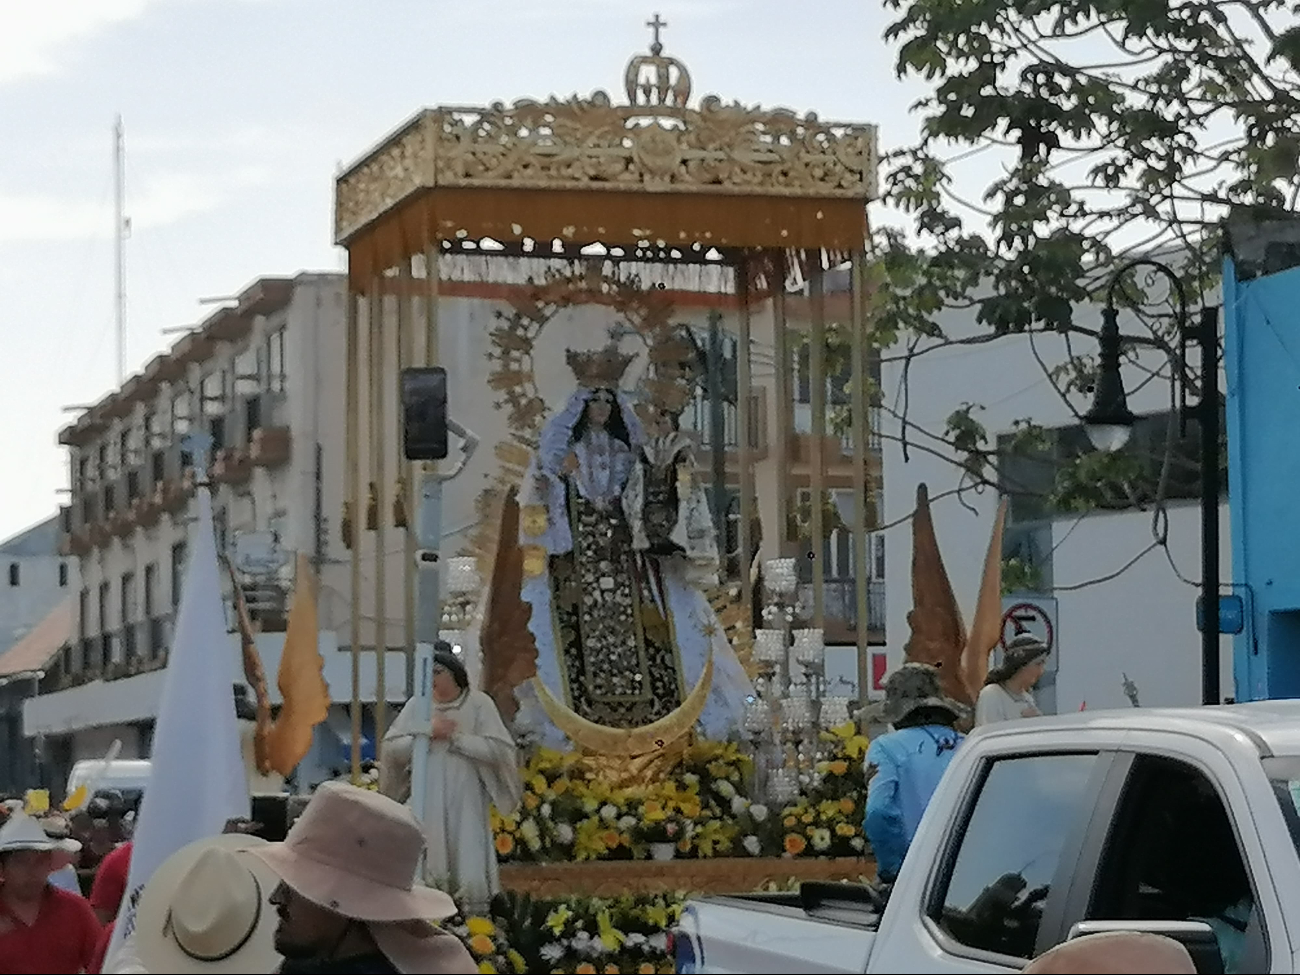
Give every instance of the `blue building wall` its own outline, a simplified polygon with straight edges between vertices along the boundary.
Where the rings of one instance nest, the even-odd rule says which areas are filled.
[[[1300,698],[1300,267],[1238,281],[1236,262],[1228,256],[1223,273],[1224,353],[1234,591],[1246,597],[1246,626],[1234,639],[1234,675],[1238,700]]]

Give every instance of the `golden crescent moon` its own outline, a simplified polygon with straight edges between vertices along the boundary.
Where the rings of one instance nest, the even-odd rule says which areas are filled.
[[[552,722],[578,747],[599,755],[640,756],[662,749],[691,731],[701,715],[710,692],[713,674],[713,656],[710,652],[698,682],[680,706],[668,715],[648,725],[626,729],[613,728],[597,724],[584,718],[555,698],[537,677],[532,678],[541,705]]]

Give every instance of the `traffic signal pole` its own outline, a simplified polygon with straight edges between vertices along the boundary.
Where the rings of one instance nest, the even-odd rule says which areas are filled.
[[[417,720],[411,762],[411,809],[418,820],[424,822],[429,744],[432,718],[432,678],[433,656],[441,621],[441,554],[443,485],[461,474],[476,451],[479,441],[477,436],[446,415],[446,371],[437,367],[403,369],[402,386],[404,453],[407,460],[422,462],[419,509],[417,514],[416,585],[417,596],[416,615],[415,695]],[[448,456],[448,433],[459,439],[459,459],[450,471],[438,472],[435,462]],[[422,853],[419,874],[422,878],[426,861]]]

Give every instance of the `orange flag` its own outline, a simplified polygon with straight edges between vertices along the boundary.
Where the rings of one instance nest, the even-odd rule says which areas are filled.
[[[319,652],[317,614],[313,574],[307,556],[299,554],[297,565],[297,579],[277,681],[283,700],[281,712],[270,731],[267,749],[272,769],[282,775],[289,775],[310,749],[314,727],[325,720],[331,703],[327,684],[323,676],[324,662]]]

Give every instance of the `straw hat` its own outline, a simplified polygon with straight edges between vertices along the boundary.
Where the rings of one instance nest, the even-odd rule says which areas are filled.
[[[422,829],[410,810],[386,796],[339,782],[325,782],[317,790],[283,842],[253,847],[247,852],[265,863],[297,894],[344,917],[365,922],[437,921],[454,915],[458,908],[447,893],[412,883],[425,842]]]
[[[187,845],[160,865],[146,884],[140,898],[134,934],[136,955],[148,971],[173,973],[270,972],[277,970],[281,960],[273,945],[277,914],[268,899],[280,880],[261,861],[237,854],[266,842],[250,835],[226,834]]]
[[[65,837],[54,837],[49,835],[39,820],[20,810],[11,813],[8,819],[0,829],[0,854],[18,851],[58,852],[74,854],[80,851],[82,847],[81,842]]]

